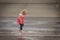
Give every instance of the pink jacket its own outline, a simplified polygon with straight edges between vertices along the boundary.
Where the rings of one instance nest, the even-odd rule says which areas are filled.
[[[24,17],[25,16],[22,15],[18,16],[18,18],[17,23],[20,24],[24,24]]]

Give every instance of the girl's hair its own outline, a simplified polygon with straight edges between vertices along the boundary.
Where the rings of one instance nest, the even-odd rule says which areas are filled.
[[[20,12],[23,13],[23,12],[27,13],[27,11],[28,10],[24,9]]]

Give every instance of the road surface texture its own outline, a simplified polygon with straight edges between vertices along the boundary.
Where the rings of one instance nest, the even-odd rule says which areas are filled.
[[[0,18],[0,40],[60,40],[60,18],[43,18],[35,17],[37,18],[31,17],[33,18],[25,18],[25,23],[23,29],[23,33],[22,37],[18,38],[19,32],[19,25],[16,23],[17,19],[18,18]]]

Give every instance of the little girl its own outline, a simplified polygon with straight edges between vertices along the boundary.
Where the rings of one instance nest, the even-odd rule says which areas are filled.
[[[24,25],[24,16],[26,15],[27,11],[28,10],[23,9],[25,10],[22,10],[18,17],[17,23],[20,25],[20,31],[19,29],[20,34],[22,34],[22,30]]]

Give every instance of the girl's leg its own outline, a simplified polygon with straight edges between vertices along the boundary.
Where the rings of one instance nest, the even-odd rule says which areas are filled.
[[[22,35],[22,31],[24,24],[20,24],[20,29],[19,31]]]

